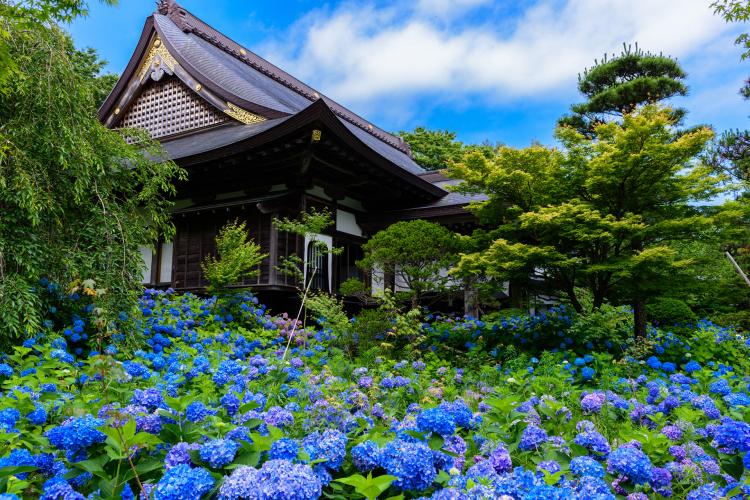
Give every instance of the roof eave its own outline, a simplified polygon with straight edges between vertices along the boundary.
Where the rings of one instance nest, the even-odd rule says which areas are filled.
[[[352,149],[377,166],[420,190],[430,198],[437,199],[447,195],[447,191],[431,183],[395,164],[371,148],[357,137],[342,123],[328,106],[323,99],[318,99],[305,109],[289,117],[277,125],[254,136],[211,150],[180,158],[176,161],[183,166],[189,166],[214,160],[232,155],[259,146],[283,136],[318,120],[349,145]]]

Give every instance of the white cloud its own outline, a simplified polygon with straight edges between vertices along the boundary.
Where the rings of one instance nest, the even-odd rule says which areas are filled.
[[[547,94],[569,93],[579,72],[604,53],[619,52],[623,42],[638,42],[644,49],[661,52],[680,58],[688,57],[714,38],[731,29],[712,13],[706,0],[540,0],[519,14],[514,23],[496,17],[499,11],[491,7],[486,0],[420,0],[411,11],[398,6],[376,8],[371,4],[346,4],[332,11],[313,12],[297,24],[281,42],[267,45],[263,51],[273,61],[330,96],[345,103],[368,108],[384,97],[402,101],[416,95],[432,94],[441,98],[465,99],[467,95],[493,101],[543,98]],[[486,14],[481,23],[441,23],[437,17],[474,13],[466,19],[476,20]]]

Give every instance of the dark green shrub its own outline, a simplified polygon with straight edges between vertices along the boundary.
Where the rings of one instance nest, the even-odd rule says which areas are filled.
[[[609,350],[623,345],[627,339],[633,336],[633,321],[632,310],[624,306],[614,306],[604,303],[600,308],[585,314],[576,315],[567,334],[574,339],[577,345],[583,345],[588,349]]]
[[[674,298],[665,297],[656,299],[647,306],[647,313],[649,320],[655,324],[664,326],[693,324],[698,320],[697,316],[684,301]]]

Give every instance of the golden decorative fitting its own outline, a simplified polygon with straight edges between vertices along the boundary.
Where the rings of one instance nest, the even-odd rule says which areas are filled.
[[[318,93],[316,92],[313,93],[313,94],[316,99],[318,99],[320,97]]]
[[[243,48],[240,49],[240,54],[244,56],[247,54],[246,50]]]
[[[233,104],[234,103],[227,102],[227,109],[223,110],[226,114],[242,123],[246,124],[250,124],[262,122],[266,120],[264,117],[251,113]]]
[[[201,84],[199,82],[195,87],[196,91],[200,92],[203,88]]]
[[[121,111],[122,110],[118,107],[114,110],[115,115],[119,115],[119,114]]]
[[[174,68],[179,64],[169,52],[158,37],[156,37],[153,42],[144,60],[139,69],[138,75],[140,80],[144,79],[152,66],[157,67],[163,65],[167,67],[170,71],[174,71]]]
[[[313,129],[312,132],[311,138],[312,142],[319,142],[321,139],[322,135],[322,131],[318,129]]]

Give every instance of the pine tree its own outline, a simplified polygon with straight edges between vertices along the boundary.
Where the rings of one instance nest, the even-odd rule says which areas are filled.
[[[578,89],[587,98],[586,102],[571,106],[572,114],[560,118],[559,124],[573,127],[586,136],[591,137],[597,125],[616,119],[635,110],[638,106],[662,101],[678,95],[686,95],[688,90],[683,81],[686,75],[676,60],[661,54],[657,55],[641,50],[636,43],[635,48],[624,45],[622,53],[609,57],[605,54],[601,61],[596,60],[593,67],[585,69],[578,79]],[[678,108],[672,110],[674,122],[678,122],[685,115],[685,110]]]

